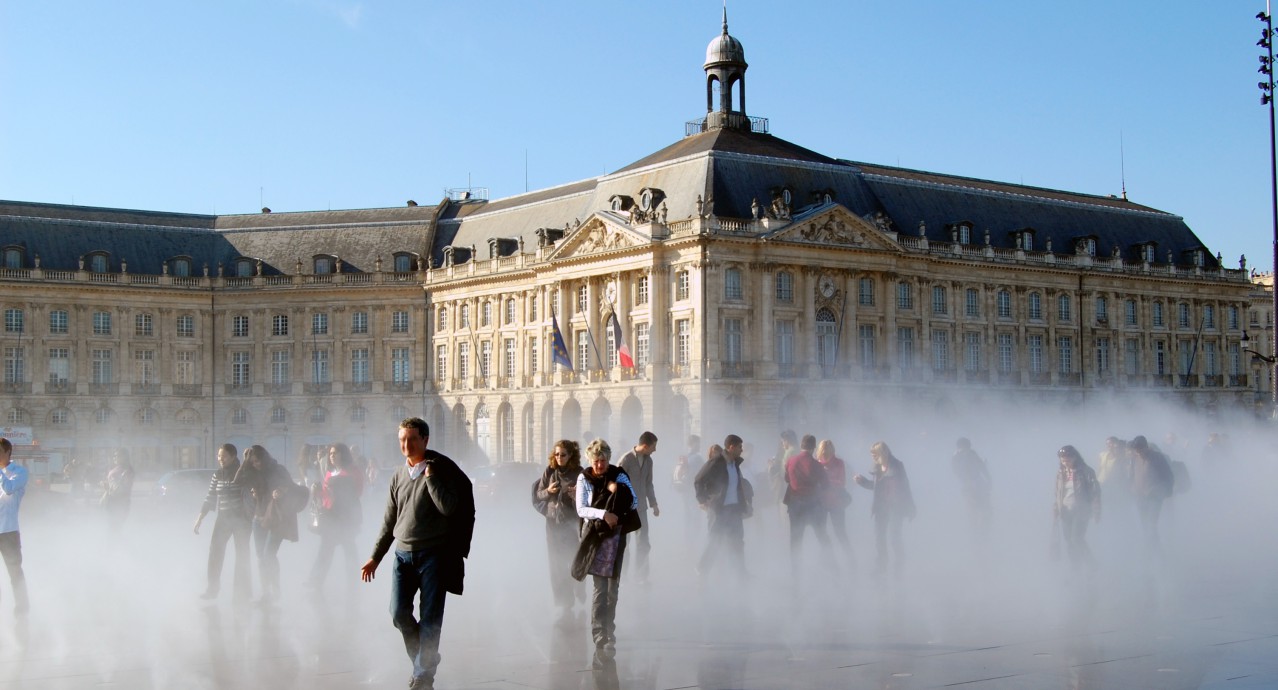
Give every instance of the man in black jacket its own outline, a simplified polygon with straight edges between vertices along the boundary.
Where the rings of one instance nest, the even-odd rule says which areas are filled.
[[[401,631],[407,653],[415,668],[409,686],[413,690],[431,689],[440,659],[438,651],[446,593],[461,594],[464,575],[463,559],[468,556],[475,517],[475,507],[471,481],[451,459],[427,448],[430,429],[424,420],[413,417],[400,422],[399,441],[406,463],[397,469],[391,480],[385,516],[371,558],[361,567],[361,579],[370,583],[381,560],[395,544],[395,561],[392,573],[392,610],[394,626]],[[413,604],[420,591],[420,620],[414,617]]]
[[[741,472],[743,441],[738,435],[727,435],[723,448],[712,447],[707,461],[694,480],[696,498],[701,508],[709,513],[709,532],[706,546],[698,564],[698,574],[707,575],[722,551],[727,550],[739,576],[745,576],[743,519],[752,513],[753,487]]]

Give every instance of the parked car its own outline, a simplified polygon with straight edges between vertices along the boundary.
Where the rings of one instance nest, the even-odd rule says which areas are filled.
[[[504,462],[479,467],[467,472],[471,479],[477,501],[492,499],[504,501],[510,499],[528,501],[532,484],[541,474],[545,466],[539,463],[513,462]]]
[[[154,483],[153,496],[165,504],[179,505],[184,508],[188,507],[193,511],[198,510],[200,502],[207,494],[215,469],[189,469],[167,472]]]

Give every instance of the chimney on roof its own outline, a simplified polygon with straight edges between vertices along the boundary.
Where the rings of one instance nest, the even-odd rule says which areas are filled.
[[[264,207],[261,209],[261,213],[265,214],[269,214],[273,211],[268,207]]]
[[[407,207],[416,207],[418,206],[417,202],[414,201],[416,200],[409,199],[407,202]]]

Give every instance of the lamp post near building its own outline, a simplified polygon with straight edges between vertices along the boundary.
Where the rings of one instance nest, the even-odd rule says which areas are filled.
[[[1269,107],[1269,122],[1271,169],[1271,200],[1273,216],[1273,276],[1278,279],[1278,151],[1275,147],[1275,106],[1273,40],[1274,36],[1270,0],[1266,0],[1266,11],[1257,14],[1257,19],[1264,23],[1262,38],[1256,43],[1267,52],[1259,57],[1261,65],[1259,71],[1265,78],[1258,85],[1262,92],[1261,104]],[[1275,323],[1275,330],[1271,335],[1271,356],[1265,356],[1251,350],[1243,350],[1270,364],[1271,401],[1274,407],[1275,416],[1278,416],[1278,365],[1278,323]],[[1271,286],[1271,295],[1273,300],[1274,318],[1278,321],[1278,280]],[[1247,339],[1244,333],[1243,344],[1245,349]]]

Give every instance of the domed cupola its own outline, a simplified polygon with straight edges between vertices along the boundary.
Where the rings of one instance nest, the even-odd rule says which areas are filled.
[[[748,67],[742,44],[728,33],[726,4],[723,13],[722,33],[711,40],[706,50],[706,61],[703,67],[706,73],[707,105],[706,129],[731,128],[750,130],[750,121],[746,115],[745,100],[745,72]],[[733,108],[733,90],[739,94],[737,109]],[[717,90],[719,99],[717,105],[713,102]]]

